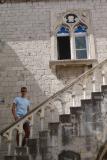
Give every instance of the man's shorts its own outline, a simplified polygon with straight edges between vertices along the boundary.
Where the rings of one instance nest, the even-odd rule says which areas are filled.
[[[29,121],[25,121],[23,125],[23,128],[29,128],[30,126],[30,122]]]

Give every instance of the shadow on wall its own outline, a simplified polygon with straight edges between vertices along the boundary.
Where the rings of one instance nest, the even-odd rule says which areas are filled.
[[[2,101],[3,104],[0,104],[0,126],[1,126],[0,129],[4,128],[6,126],[12,121],[11,110],[10,108],[13,101],[13,98],[18,95],[19,95],[20,91],[20,88],[23,86],[27,86],[28,90],[28,95],[32,101],[32,106],[34,107],[39,103],[43,101],[46,97],[40,88],[39,85],[35,79],[34,75],[24,66],[15,52],[6,42],[0,41],[0,99],[5,101]],[[41,100],[40,98],[41,96]]]
[[[64,150],[59,154],[58,159],[59,160],[69,160],[73,159],[77,160],[81,160],[80,154],[78,153],[74,153],[76,152],[68,150],[66,151]]]

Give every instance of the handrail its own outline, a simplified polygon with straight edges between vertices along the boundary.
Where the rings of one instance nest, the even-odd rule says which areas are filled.
[[[101,66],[107,62],[107,59],[104,60],[96,65],[94,67],[82,74],[78,77],[71,83],[67,85],[62,89],[58,91],[51,96],[47,99],[41,103],[36,107],[29,112],[29,113],[19,120],[13,123],[4,129],[0,132],[0,134],[2,137],[4,133],[12,127],[17,124],[21,122],[19,121],[21,121],[30,115],[35,111],[36,111],[41,107],[47,103],[51,102],[51,101],[59,95],[63,93],[65,91],[72,86],[81,79],[88,75],[91,75],[89,74],[93,73],[93,71],[97,68]]]

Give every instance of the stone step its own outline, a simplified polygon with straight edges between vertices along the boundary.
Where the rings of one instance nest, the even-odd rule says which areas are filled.
[[[82,111],[83,110],[81,106],[77,106],[79,107],[70,107],[70,111],[71,115],[74,114],[80,114]]]
[[[4,155],[4,160],[15,160],[15,156],[13,155],[6,155],[5,157]]]
[[[44,138],[48,136],[48,132],[50,131],[47,130],[42,130],[44,131],[39,131],[39,138]]]
[[[44,131],[40,131],[39,134],[39,146],[41,153],[43,151],[47,151],[48,145],[49,131],[45,130]]]
[[[107,85],[102,85],[101,87],[101,91],[105,93],[107,93]]]
[[[15,150],[17,155],[26,155],[27,153],[27,147],[16,147]]]
[[[5,156],[4,159],[7,160],[29,160],[29,156],[27,155],[14,155],[16,156],[12,155],[7,156],[9,155]]]
[[[29,147],[38,145],[37,144],[37,138],[32,138],[34,139],[29,138],[27,141],[27,146]]]
[[[93,101],[95,100],[89,99],[83,99],[82,98],[81,103],[82,108],[83,106],[93,104]]]
[[[48,127],[50,131],[50,135],[53,136],[57,136],[58,134],[58,130],[60,122],[50,122],[52,123],[48,123]]]
[[[59,118],[60,122],[63,123],[70,123],[71,121],[71,115],[69,114],[62,114],[64,115],[60,115]]]
[[[104,98],[103,94],[104,96],[103,92],[92,92],[91,95],[92,99],[98,100],[102,100]]]
[[[27,155],[20,156],[22,155],[18,156],[15,156],[15,160],[29,160],[29,156]]]
[[[28,139],[27,143],[28,149],[29,154],[34,155],[38,154],[37,153],[37,139]]]

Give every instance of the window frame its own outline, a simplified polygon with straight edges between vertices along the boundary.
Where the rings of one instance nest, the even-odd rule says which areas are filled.
[[[75,46],[75,34],[79,34],[79,32],[77,33],[74,32],[75,27],[82,23],[82,24],[87,26],[88,30],[87,28],[87,32],[84,32],[80,33],[83,35],[85,33],[86,35],[87,52],[87,59],[84,58],[84,60],[89,60],[98,58],[96,56],[95,49],[96,51],[94,36],[92,32],[92,29],[91,31],[89,26],[84,23],[81,22],[73,26],[70,26],[66,24],[62,23],[58,24],[54,29],[54,32],[52,33],[51,40],[51,60],[59,61],[58,58],[57,42],[57,36],[58,28],[62,26],[64,26],[68,28],[69,28],[70,36],[69,34],[70,38],[70,47],[71,55],[71,59],[68,59],[72,61],[74,60],[78,60],[80,59],[76,59]]]
[[[75,33],[75,28],[77,25],[78,27],[80,23],[81,24],[81,22],[76,25],[75,26],[71,31],[71,28],[65,24],[62,24],[57,27],[55,37],[55,43],[57,47],[57,37],[61,37],[62,35],[62,37],[66,36],[64,37],[69,36],[70,38],[70,54],[71,56],[69,57],[72,57],[68,60],[79,60],[79,58],[76,58],[76,50],[75,37],[80,37],[81,35],[81,37],[85,36],[86,42],[86,48],[87,54],[87,58],[80,58],[80,60],[84,59],[85,60],[90,59],[90,52],[89,54],[90,50],[89,52],[90,42],[88,32],[88,26],[87,28],[87,32],[81,32]],[[61,34],[63,35],[59,34],[57,36],[58,28],[62,27],[60,26],[65,26],[66,29],[66,26],[69,30],[69,35],[67,34]],[[58,58],[58,50],[56,46],[56,50],[55,48],[56,52],[55,56],[56,55],[55,57],[58,59],[56,60],[61,60],[59,59]],[[84,25],[87,25],[83,23],[82,23]]]
[[[92,16],[90,11],[88,10],[73,10],[63,13],[59,13],[59,12],[55,14],[53,12],[51,15],[51,21],[52,19],[51,28],[51,46],[50,50],[51,54],[51,59],[49,63],[50,67],[54,68],[54,69],[58,66],[64,66],[68,65],[73,66],[84,66],[91,65],[97,62],[97,57],[98,59],[96,52],[96,44],[94,35],[93,31],[91,18]],[[62,25],[69,28],[70,34],[70,50],[71,58],[66,60],[62,60],[58,59],[57,44],[57,38],[56,34],[58,31],[58,30]],[[74,32],[75,27],[78,27],[79,24],[82,24],[86,26],[87,28],[86,32],[87,34],[87,59],[76,59],[75,55],[75,45],[74,41],[75,37]],[[73,21],[68,22],[68,16],[72,16],[73,17]],[[57,15],[58,13],[59,17],[55,15]],[[80,31],[82,31],[81,29]]]
[[[87,58],[80,58],[80,60],[83,59],[90,59],[89,56],[90,58],[89,53],[89,46],[88,33],[86,32],[81,32],[75,33],[73,32],[74,37],[73,35],[72,39],[73,37],[73,44],[70,45],[73,45],[73,53],[70,53],[74,55],[73,56],[75,60],[79,60],[79,58],[76,58],[76,51],[79,50],[86,50],[87,51]],[[86,45],[86,49],[85,48],[83,49],[76,49],[76,45],[75,38],[78,37],[85,37]]]
[[[68,59],[60,59],[58,58],[62,56],[59,55],[62,53],[59,53],[58,49],[59,51],[58,46],[58,37],[64,37],[62,38],[66,37],[70,37],[69,38],[70,47],[69,45],[70,49],[70,58],[68,60],[71,59],[71,45],[70,41],[71,37],[70,32],[71,34],[70,29],[67,25],[61,24],[63,25],[61,25],[57,28],[56,35],[56,47],[57,45],[56,49],[57,55],[57,60],[66,60]],[[57,33],[61,31],[59,31],[62,27],[66,29],[64,30],[68,29],[68,33],[62,33],[64,32],[60,33]]]
[[[60,60],[67,60],[71,59],[71,51],[70,42],[70,34],[69,36],[57,36],[57,59]],[[59,59],[59,57],[62,57],[60,52],[59,51],[60,46],[58,46],[59,44],[58,39],[59,37],[62,38],[67,37],[65,38],[69,38],[69,52],[67,53],[66,51],[65,54],[66,52],[70,57],[70,58],[64,58],[66,59],[62,58]],[[69,53],[69,54],[68,54],[68,53]]]

